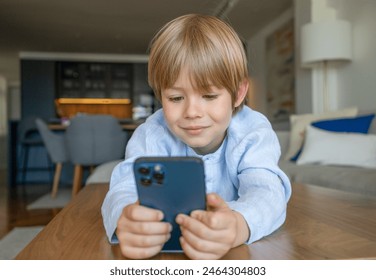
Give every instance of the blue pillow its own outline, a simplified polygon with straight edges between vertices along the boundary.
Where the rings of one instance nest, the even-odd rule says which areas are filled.
[[[317,128],[333,132],[341,132],[356,133],[360,133],[367,134],[370,126],[375,114],[370,114],[372,115],[368,115],[351,118],[346,118],[327,120],[317,121],[310,124]]]
[[[334,132],[338,132],[357,133],[367,134],[372,121],[376,114],[372,114],[370,115],[366,115],[357,117],[349,118],[345,118],[325,120],[318,121],[311,123],[312,126],[321,129],[328,131]],[[292,161],[296,161],[301,154],[302,148],[296,153],[296,155],[289,159]]]

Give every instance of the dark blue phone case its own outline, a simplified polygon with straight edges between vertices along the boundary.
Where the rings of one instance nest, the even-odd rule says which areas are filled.
[[[177,214],[182,213],[189,215],[193,210],[200,209],[204,210],[206,207],[206,196],[204,166],[202,160],[196,157],[142,157],[137,159],[134,164],[134,172],[140,204],[149,207],[161,210],[164,214],[164,220],[172,224],[173,228],[170,239],[165,244],[162,250],[164,252],[181,252],[181,247],[179,239],[181,235],[180,229],[175,220]]]

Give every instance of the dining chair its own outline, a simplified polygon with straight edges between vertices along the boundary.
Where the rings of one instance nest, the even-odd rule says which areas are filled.
[[[82,114],[72,118],[70,124],[66,130],[66,145],[70,161],[74,164],[74,173],[72,193],[72,197],[76,195],[82,187],[83,168],[88,166],[92,168],[103,163],[124,158],[125,152],[125,148],[127,141],[127,132],[124,131],[116,118],[110,115],[90,115]]]
[[[48,127],[48,126],[42,119],[38,118],[35,121],[38,130],[42,138],[44,144],[47,150],[49,156],[51,160],[55,165],[55,169],[53,181],[53,185],[51,195],[54,199],[57,193],[61,174],[63,163],[68,162],[68,156],[65,145],[65,138],[64,134],[60,134],[52,132]]]

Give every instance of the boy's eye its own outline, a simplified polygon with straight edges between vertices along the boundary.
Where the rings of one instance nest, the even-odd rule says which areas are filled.
[[[215,94],[206,94],[202,96],[204,97],[202,98],[209,100],[213,100],[217,98],[219,96]]]
[[[176,96],[172,97],[168,97],[168,100],[172,102],[178,102],[183,100],[185,98],[182,96]]]

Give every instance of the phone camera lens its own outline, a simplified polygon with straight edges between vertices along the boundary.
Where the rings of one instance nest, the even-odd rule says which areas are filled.
[[[148,175],[150,173],[150,169],[147,167],[140,167],[138,170],[140,174],[144,175]]]
[[[147,177],[142,177],[140,180],[142,185],[145,186],[150,186],[152,182],[151,178]]]
[[[157,172],[153,174],[153,177],[157,180],[163,180],[164,178],[164,173],[162,172]]]

